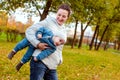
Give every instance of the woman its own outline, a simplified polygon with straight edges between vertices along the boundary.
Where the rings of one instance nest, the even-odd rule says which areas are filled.
[[[39,28],[43,26],[48,28],[52,31],[54,35],[59,35],[59,34],[63,36],[63,37],[66,42],[67,37],[65,28],[61,25],[63,25],[63,23],[65,23],[69,16],[71,11],[69,6],[67,4],[64,4],[60,5],[56,14],[56,18],[50,17],[46,18],[46,19],[38,23],[33,25],[26,30],[26,37],[31,43],[31,44],[37,48],[38,48],[35,53],[34,52],[32,56],[33,56],[33,57],[38,55],[40,50],[43,50],[50,47],[45,43],[40,43],[40,41],[36,39],[35,34]],[[34,61],[34,59],[32,58],[30,64],[30,80],[44,80],[42,79],[47,80],[58,80],[57,73],[57,71],[56,70],[58,65],[61,64],[62,60],[62,51],[63,45],[59,46],[58,46],[56,51],[52,54],[46,58],[40,61]]]

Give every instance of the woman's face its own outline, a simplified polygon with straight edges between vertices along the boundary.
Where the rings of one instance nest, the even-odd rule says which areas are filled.
[[[57,12],[57,17],[56,15],[57,22],[60,26],[61,25],[68,19],[68,11],[63,9],[59,9]]]

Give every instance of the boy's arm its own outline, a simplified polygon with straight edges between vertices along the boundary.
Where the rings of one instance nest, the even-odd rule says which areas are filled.
[[[52,49],[54,48],[48,48],[46,49],[42,51],[40,51],[42,52],[38,54],[34,59],[36,61],[41,60],[47,57],[53,53],[55,53],[53,52],[57,49],[56,48]]]
[[[39,29],[36,33],[36,38],[38,39],[42,38],[43,31],[42,27],[40,28]]]

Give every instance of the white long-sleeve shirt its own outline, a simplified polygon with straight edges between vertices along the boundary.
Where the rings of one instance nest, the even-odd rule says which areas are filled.
[[[36,39],[35,32],[36,34],[37,30],[39,30],[40,27],[46,27],[50,29],[53,33],[55,35],[60,35],[66,42],[67,36],[65,27],[61,26],[57,23],[55,18],[51,17],[49,17],[44,20],[29,27],[26,31],[26,37],[30,42],[32,45],[36,47],[39,42],[40,44],[40,41]],[[41,61],[50,69],[56,69],[59,64],[61,64],[62,60],[62,51],[63,45],[59,45],[61,46],[57,46],[57,50],[52,54]],[[33,56],[37,56],[41,51],[40,49],[36,49],[33,54]]]

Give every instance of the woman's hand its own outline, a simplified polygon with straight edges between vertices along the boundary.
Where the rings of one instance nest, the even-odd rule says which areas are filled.
[[[44,43],[40,43],[36,46],[41,50],[45,50],[43,49],[49,48],[48,45],[49,44]]]

